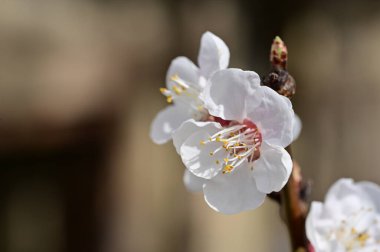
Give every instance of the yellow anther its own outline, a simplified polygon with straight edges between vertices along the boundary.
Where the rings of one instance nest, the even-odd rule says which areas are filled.
[[[223,169],[222,173],[225,174],[225,173],[229,173],[235,168],[231,165],[226,165]]]
[[[175,74],[173,75],[169,78],[173,81],[178,81],[179,79],[179,78],[178,74]]]
[[[215,140],[218,142],[223,142],[221,143],[227,144],[228,142],[228,140],[224,139],[223,139],[218,136],[218,138],[217,136]]]
[[[364,233],[360,234],[357,238],[361,245],[362,246],[364,246],[366,242],[369,238],[370,237],[367,233]]]
[[[172,88],[174,92],[178,95],[179,95],[183,92],[182,91],[178,86],[174,85],[173,86]]]
[[[166,94],[164,93],[168,92],[168,89],[165,88],[161,88],[159,89],[162,94]]]
[[[227,158],[225,158],[223,159],[225,163],[228,163],[229,161],[229,159]]]
[[[205,145],[206,144],[205,141],[200,141],[200,145]]]
[[[209,155],[212,156],[215,154],[212,152],[210,152]]]
[[[220,162],[221,161],[217,160],[215,161],[218,166],[220,163]]]
[[[228,146],[228,142],[224,142],[223,147],[226,151],[232,149]]]
[[[167,103],[172,103],[173,101],[173,97],[171,96],[167,96]]]

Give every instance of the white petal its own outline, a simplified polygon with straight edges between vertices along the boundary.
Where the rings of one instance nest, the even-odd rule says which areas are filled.
[[[253,176],[256,182],[258,190],[264,193],[270,193],[274,191],[279,192],[287,182],[291,173],[292,169],[292,161],[290,156],[287,151],[283,148],[279,146],[273,145],[263,142],[260,149],[260,158],[254,162],[253,167]]]
[[[371,245],[364,247],[366,248],[360,248],[360,252],[375,252],[380,251],[380,244],[373,244],[375,245]]]
[[[227,156],[224,149],[220,150],[213,155],[209,154],[217,149],[222,145],[220,142],[210,142],[203,144],[202,142],[206,141],[215,133],[221,129],[218,123],[209,123],[214,125],[213,129],[207,128],[208,129],[200,128],[194,133],[187,138],[180,148],[180,154],[183,162],[188,169],[195,175],[202,178],[209,179],[217,175],[223,166],[223,158]]]
[[[226,120],[234,120],[241,121],[246,118],[247,113],[246,108],[247,101],[249,100],[251,104],[258,103],[261,101],[256,98],[260,83],[260,78],[255,72],[247,71],[243,71],[239,69],[232,69],[221,70],[215,73],[211,78],[203,93],[203,99],[206,107],[211,115],[222,118]]]
[[[313,246],[314,250],[317,252],[324,252],[330,251],[331,246],[326,238],[328,230],[331,230],[331,227],[334,227],[334,220],[323,219],[323,204],[320,202],[312,202],[306,221],[305,228],[306,226],[306,234],[308,239]]]
[[[188,191],[193,192],[201,192],[204,184],[207,180],[196,176],[186,169],[184,173],[183,180],[184,183]]]
[[[285,97],[280,95],[276,92],[268,87],[262,86],[261,89],[261,101],[260,105],[256,106],[248,106],[248,118],[254,122],[260,129],[264,140],[272,144],[279,145],[283,147],[287,146],[292,142],[293,138],[293,128],[294,112],[292,108],[292,105],[289,99]]]
[[[327,211],[332,215],[337,216],[341,214],[345,215],[349,215],[363,207],[370,208],[375,207],[369,195],[356,185],[352,179],[342,178],[344,179],[340,179],[333,184],[326,195],[325,204]]]
[[[205,199],[209,206],[216,211],[226,214],[233,214],[248,210],[254,209],[260,206],[264,201],[266,195],[258,191],[255,182],[252,178],[250,169],[247,167],[241,167],[232,173],[221,174],[206,182],[203,188]]]
[[[227,68],[229,63],[230,53],[228,48],[226,44],[217,36],[210,32],[206,32],[202,35],[200,49],[198,57],[198,63],[200,67],[203,76],[209,78],[214,72],[218,70]]]
[[[216,126],[219,129],[221,129],[220,125],[216,124],[213,122],[200,122],[193,120],[195,119],[191,119],[186,121],[178,128],[178,129],[173,132],[173,143],[175,147],[178,154],[180,154],[180,148],[181,146],[188,137],[197,131],[202,130],[209,132],[210,132],[214,131]]]
[[[166,78],[167,87],[170,88],[175,84],[177,84],[171,79],[176,75],[186,83],[186,84],[191,86],[199,90],[201,90],[201,86],[200,73],[199,68],[189,59],[185,57],[181,56],[176,58],[171,62],[171,63],[168,70]]]
[[[379,212],[380,212],[380,186],[374,183],[367,181],[357,182],[357,186],[361,188],[361,190],[365,192],[367,196],[371,199],[373,203],[376,207],[376,211]]]
[[[150,136],[153,141],[157,144],[163,144],[170,140],[172,136],[173,131],[177,129],[182,123],[191,117],[190,113],[182,106],[175,105],[171,105],[160,111],[155,118],[152,123],[150,131]]]
[[[301,132],[302,128],[302,122],[300,118],[297,114],[294,114],[293,123],[293,140],[291,141],[295,141],[299,136]]]
[[[317,240],[317,232],[314,228],[314,222],[319,219],[320,214],[321,215],[323,204],[320,202],[312,202],[310,209],[310,210],[306,219],[305,228],[306,226],[306,234],[308,239],[315,249],[316,247],[318,245]]]

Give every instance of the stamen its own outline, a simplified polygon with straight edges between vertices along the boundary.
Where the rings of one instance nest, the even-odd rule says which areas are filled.
[[[170,79],[175,82],[185,90],[189,88],[190,88],[190,86],[186,84],[184,80],[180,78],[178,74],[176,74],[172,76],[171,75]]]
[[[231,173],[234,168],[232,165],[226,165],[223,169],[222,173],[224,174],[229,173]]]
[[[167,101],[166,99],[167,103],[171,104],[173,101],[173,97],[171,96],[167,96]]]
[[[176,74],[170,77],[171,82],[172,80],[176,84],[171,83],[171,85],[167,88],[160,88],[160,92],[165,96],[168,103],[182,103],[187,107],[192,109],[193,118],[197,120],[203,120],[208,117],[208,113],[204,106],[203,102],[200,98],[200,90],[193,86],[188,84]]]
[[[184,91],[177,86],[175,85],[174,84],[172,88],[174,92],[178,95],[179,95]]]
[[[258,130],[255,124],[249,121],[249,124],[239,124],[224,128],[210,137],[204,143],[216,142],[222,144],[217,150],[209,152],[210,156],[214,156],[215,153],[221,149],[224,149],[227,156],[224,159],[223,157],[224,167],[222,171],[223,174],[230,173],[237,167],[242,164],[246,160],[251,163],[256,160],[260,156],[259,152],[259,148],[261,144],[261,134]],[[252,165],[249,165],[249,168],[252,168]],[[217,164],[220,162],[216,162]]]
[[[161,88],[159,89],[162,94],[165,95],[168,91],[169,93],[169,90],[165,88]]]
[[[335,240],[341,243],[348,251],[357,250],[366,246],[371,246],[378,241],[371,236],[371,231],[372,227],[379,228],[373,223],[376,217],[371,217],[374,218],[371,225],[366,226],[362,227],[363,218],[371,218],[369,208],[362,208],[357,211],[353,212],[340,222],[340,225],[335,229],[331,229],[326,239]],[[359,226],[361,227],[360,229],[356,228]]]
[[[363,234],[359,234],[358,238],[357,238],[360,243],[361,246],[363,247],[368,239],[369,239],[369,235],[366,233],[361,233]]]

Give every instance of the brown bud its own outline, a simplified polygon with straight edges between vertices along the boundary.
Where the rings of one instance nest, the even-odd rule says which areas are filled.
[[[296,88],[296,84],[294,78],[285,70],[281,70],[277,68],[273,70],[267,75],[262,78],[262,85],[267,86],[278,92],[280,94],[289,98],[291,98],[294,96]]]

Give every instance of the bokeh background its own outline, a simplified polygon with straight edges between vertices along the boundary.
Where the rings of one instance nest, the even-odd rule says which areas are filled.
[[[312,199],[320,201],[330,185],[339,177],[352,177],[358,180],[370,180],[380,183],[379,163],[380,121],[380,1],[306,1],[286,0],[282,1],[172,0],[120,1],[92,0],[0,0],[0,252],[195,252],[218,251],[261,252],[290,251],[285,227],[278,216],[278,206],[269,200],[258,210],[230,216],[215,213],[204,203],[202,195],[187,193],[182,183],[183,167],[171,144],[156,147],[149,138],[149,126],[156,113],[167,105],[157,90],[163,85],[167,68],[174,57],[184,55],[196,61],[201,34],[208,30],[218,35],[230,46],[231,66],[255,70],[262,76],[269,71],[268,52],[274,35],[280,35],[289,47],[289,70],[299,84],[293,106],[303,121],[303,132],[292,148],[306,178],[313,181]]]

